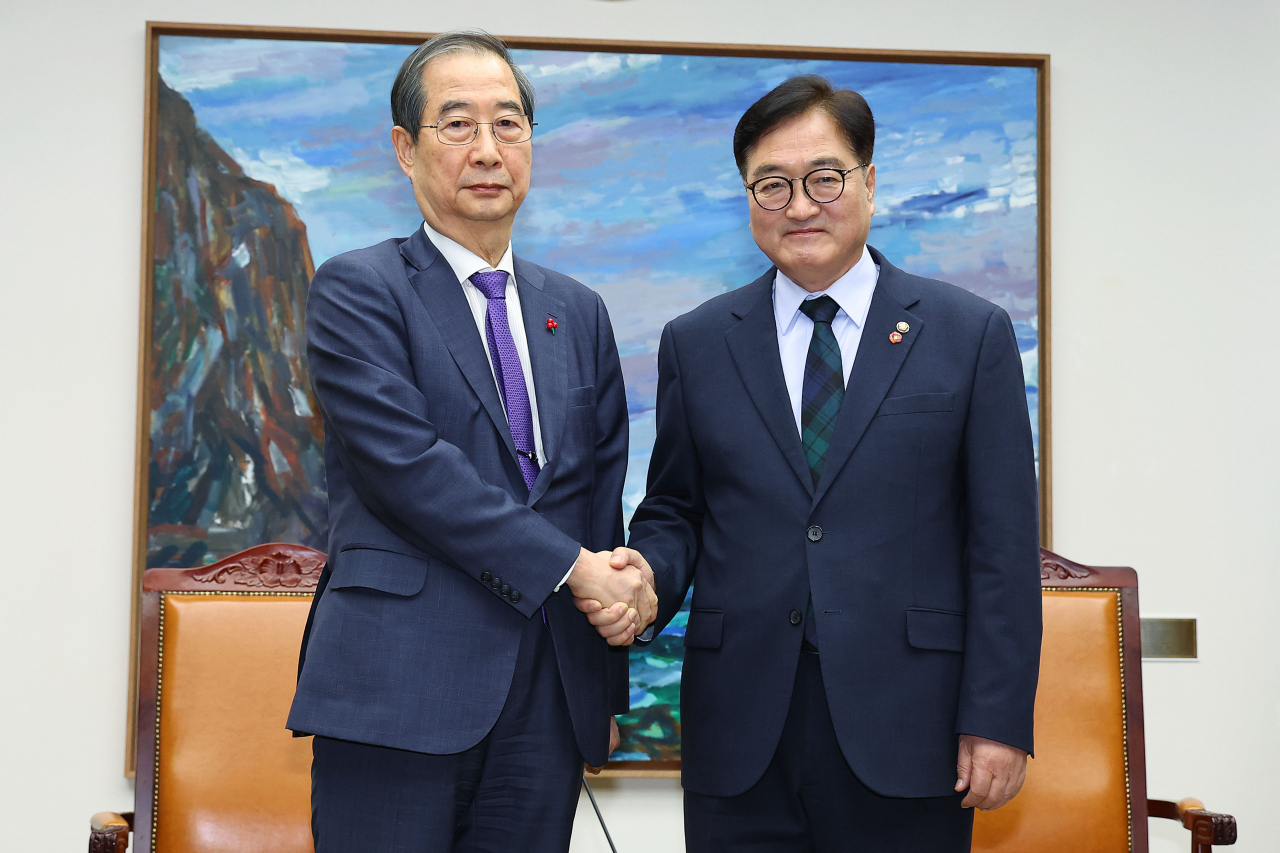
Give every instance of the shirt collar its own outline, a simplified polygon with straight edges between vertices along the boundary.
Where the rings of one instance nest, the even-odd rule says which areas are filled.
[[[815,293],[811,293],[793,282],[780,269],[776,274],[774,290],[775,317],[778,328],[782,334],[788,334],[800,314],[799,307],[803,301],[825,295],[832,297],[840,306],[838,314],[844,314],[860,329],[865,321],[874,289],[878,279],[879,269],[864,244],[863,253],[857,262],[842,276],[825,290]]]
[[[508,273],[511,281],[515,278],[511,246],[509,242],[497,267],[491,266],[482,258],[452,239],[434,230],[424,220],[423,229],[426,236],[441,253],[455,274],[460,283],[468,281],[472,275],[478,272],[501,271]]]

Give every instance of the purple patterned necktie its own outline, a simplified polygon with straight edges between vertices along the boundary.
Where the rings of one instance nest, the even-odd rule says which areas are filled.
[[[520,360],[510,329],[505,298],[508,273],[501,271],[474,273],[469,279],[487,299],[487,310],[485,326],[489,352],[507,416],[522,475],[527,488],[531,489],[540,469],[535,446],[530,400]]]

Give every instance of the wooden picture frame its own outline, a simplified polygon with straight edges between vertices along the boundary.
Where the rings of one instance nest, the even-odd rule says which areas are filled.
[[[1034,73],[1035,207],[1035,344],[1040,493],[1041,544],[1050,548],[1052,543],[1052,471],[1050,353],[1049,57],[1045,55],[770,46],[758,45],[502,37],[516,51],[568,51],[620,56],[752,59],[810,63],[835,62],[1028,69]],[[157,379],[154,362],[156,311],[158,147],[161,131],[161,39],[170,36],[221,39],[415,46],[433,34],[423,33],[148,22],[146,34],[146,87],[144,121],[140,319],[135,487],[135,513],[126,767],[126,775],[133,775],[135,756],[134,730],[138,706],[137,685],[141,583],[152,549],[152,512],[155,501],[152,429],[166,389]],[[678,760],[656,760],[616,763],[604,772],[608,775],[678,775]],[[231,552],[212,549],[201,557],[207,562]],[[268,532],[263,541],[283,538]]]

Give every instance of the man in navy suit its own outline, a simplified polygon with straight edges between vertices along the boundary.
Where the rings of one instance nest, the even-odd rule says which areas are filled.
[[[611,715],[627,711],[625,644],[653,618],[657,600],[640,571],[611,569],[607,551],[622,543],[621,496],[627,457],[627,414],[619,359],[605,306],[595,293],[572,279],[513,256],[510,241],[514,217],[529,189],[534,92],[499,40],[482,33],[448,33],[428,41],[406,59],[392,90],[393,142],[425,221],[411,236],[334,257],[316,272],[307,307],[309,369],[325,422],[330,535],[328,564],[304,637],[298,687],[288,724],[296,733],[314,733],[312,823],[317,853],[567,851],[583,762],[604,765],[617,731]],[[573,606],[573,595],[612,604],[606,642]]]
[[[1018,793],[1030,750],[1041,635],[1036,476],[1021,364],[1012,325],[1005,311],[957,287],[907,274],[866,243],[875,206],[874,119],[862,96],[809,75],[784,82],[750,108],[737,125],[733,147],[746,189],[752,235],[775,267],[747,286],[718,297],[668,324],[660,342],[656,437],[646,497],[632,520],[630,546],[613,555],[617,566],[652,566],[660,599],[659,628],[670,620],[695,582],[686,634],[681,706],[687,849],[693,853],[736,851],[962,851],[970,848],[973,807],[996,809]],[[617,617],[581,600],[593,623],[611,626]]]

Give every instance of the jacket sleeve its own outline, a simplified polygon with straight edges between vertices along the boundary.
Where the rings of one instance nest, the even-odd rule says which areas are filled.
[[[967,567],[968,605],[964,663],[957,726],[958,733],[980,736],[1033,751],[1033,716],[1041,647],[1042,608],[1038,549],[1038,494],[1033,445],[1021,361],[1009,315],[997,308],[988,319],[976,366],[962,449],[967,511]]]
[[[595,456],[596,461],[590,527],[592,540],[585,546],[592,551],[612,550],[625,542],[621,499],[626,477],[629,446],[629,423],[624,378],[609,316],[602,299],[596,294],[597,326],[596,359],[596,402],[597,426]]]
[[[625,542],[621,497],[626,477],[629,446],[629,420],[625,391],[625,383],[612,327],[604,302],[596,295],[597,323],[596,368],[597,437],[595,454],[596,464],[590,530],[591,541],[585,547],[592,551],[611,550]],[[630,710],[629,683],[629,647],[609,647],[608,682],[610,713],[623,714]]]
[[[660,632],[678,612],[691,583],[701,543],[702,520],[705,513],[702,470],[687,418],[679,358],[672,326],[668,323],[662,335],[658,359],[658,380],[656,400],[656,436],[649,467],[646,496],[634,514],[630,527],[630,546],[641,553],[653,568],[658,586],[659,610],[654,633]]]
[[[312,382],[326,421],[326,441],[339,442],[344,471],[362,502],[387,526],[408,542],[479,581],[486,570],[522,592],[519,601],[510,604],[528,617],[535,613],[576,558],[580,546],[530,508],[516,502],[506,491],[483,481],[468,458],[457,447],[441,440],[428,416],[428,391],[418,387],[410,359],[406,320],[387,283],[377,270],[357,259],[339,255],[322,266],[312,281],[307,310],[307,349]]]

